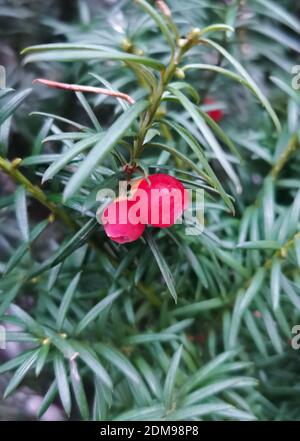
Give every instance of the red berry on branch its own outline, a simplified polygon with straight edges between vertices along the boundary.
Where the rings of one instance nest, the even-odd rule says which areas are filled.
[[[140,197],[147,204],[146,211],[145,209],[147,219],[144,219],[144,222],[156,227],[164,228],[172,226],[188,207],[189,199],[188,191],[184,187],[182,183],[177,179],[166,174],[153,174],[141,180],[138,185],[137,189],[134,194],[135,199]],[[146,194],[147,198],[144,198],[144,194]],[[144,193],[140,194],[142,190]]]
[[[123,199],[121,200],[116,200],[111,203],[104,209],[101,220],[106,234],[113,241],[121,244],[136,241],[143,233],[146,225],[142,223],[134,209],[136,202],[128,199]]]
[[[224,113],[221,109],[217,109],[215,110],[211,110],[207,112],[208,115],[216,122],[217,122],[221,121],[224,117]],[[216,102],[213,98],[207,97],[204,100],[204,104],[209,105],[214,105]]]

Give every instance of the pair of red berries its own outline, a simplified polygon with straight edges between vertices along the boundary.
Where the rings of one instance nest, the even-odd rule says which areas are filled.
[[[179,180],[166,174],[154,174],[136,181],[131,188],[131,198],[117,199],[108,205],[103,212],[101,221],[104,226],[105,232],[110,239],[118,243],[125,243],[135,241],[143,234],[146,224],[156,227],[164,228],[172,226],[188,207],[189,200],[187,191]]]

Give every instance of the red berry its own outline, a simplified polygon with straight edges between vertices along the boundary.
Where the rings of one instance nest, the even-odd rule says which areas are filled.
[[[111,203],[104,209],[101,220],[104,227],[105,232],[110,239],[118,243],[128,243],[136,240],[144,233],[145,225],[140,220],[133,207],[137,203],[132,200],[123,199],[121,200],[116,200]]]
[[[154,174],[141,180],[135,193],[134,194],[135,200],[137,197],[142,200],[143,208],[145,208],[141,214],[144,223],[157,227],[163,228],[172,226],[182,214],[184,210],[188,208],[189,198],[188,192],[184,187],[180,181],[173,177],[166,174]],[[141,189],[145,192],[141,194]],[[147,198],[143,198],[145,194]]]
[[[224,112],[220,109],[215,109],[217,110],[212,110],[207,112],[208,115],[216,122],[218,122],[222,120],[224,116]],[[216,102],[214,99],[207,97],[204,100],[204,104],[208,105],[212,105],[216,103]]]

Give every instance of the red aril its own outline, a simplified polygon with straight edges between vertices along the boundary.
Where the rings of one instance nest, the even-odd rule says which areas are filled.
[[[183,214],[184,210],[188,208],[189,198],[188,192],[179,180],[167,174],[153,174],[145,178],[140,181],[137,188],[133,194],[134,200],[141,199],[143,205],[147,203],[147,207],[142,207],[146,209],[141,211],[141,217],[143,222],[156,227],[164,228],[172,226],[176,221]]]
[[[224,112],[220,109],[214,109],[216,110],[211,110],[206,113],[216,122],[218,122],[222,120],[224,116]],[[216,103],[216,102],[213,98],[207,97],[204,100],[204,104],[208,105],[212,105]]]
[[[113,241],[121,244],[131,242],[136,240],[144,233],[145,225],[140,220],[134,209],[136,202],[132,200],[124,199],[116,200],[112,202],[104,209],[101,220],[106,234]]]

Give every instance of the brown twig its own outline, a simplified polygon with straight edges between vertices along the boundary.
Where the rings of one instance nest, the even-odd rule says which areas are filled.
[[[68,90],[83,92],[88,92],[107,95],[125,100],[126,101],[131,104],[135,103],[135,100],[127,94],[117,91],[101,88],[90,86],[71,84],[58,82],[39,78],[34,80],[33,79],[33,83],[40,83],[50,87]]]
[[[157,9],[159,9],[161,13],[167,17],[171,17],[171,11],[166,2],[162,0],[156,0],[156,5]]]

